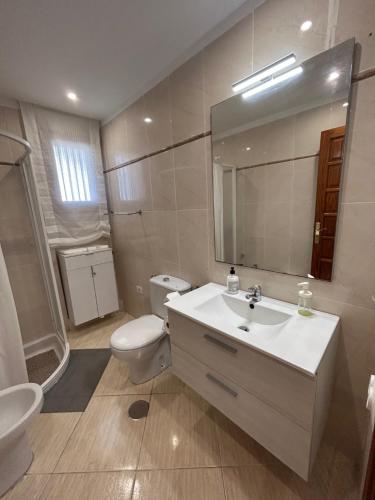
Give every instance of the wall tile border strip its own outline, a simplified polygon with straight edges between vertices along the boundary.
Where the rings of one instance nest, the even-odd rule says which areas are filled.
[[[184,145],[206,137],[211,136],[212,132],[211,131],[207,131],[188,138],[156,151],[144,155],[133,159],[103,171],[104,174],[120,169],[129,165],[133,164],[162,153]]]
[[[372,69],[367,69],[360,72],[352,76],[352,83],[358,82],[365,79],[375,76],[375,68],[370,68]]]
[[[182,141],[178,142],[166,147],[161,149],[144,155],[133,159],[115,166],[103,171],[104,174],[120,169],[127,166],[157,155],[162,153],[195,141],[212,135],[212,131],[210,130],[205,132],[204,132],[188,138]],[[360,72],[352,76],[352,83],[355,83],[371,77],[375,76],[375,68],[371,68]]]

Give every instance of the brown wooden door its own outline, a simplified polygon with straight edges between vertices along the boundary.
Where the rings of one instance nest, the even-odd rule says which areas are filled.
[[[340,186],[340,182],[343,157],[343,148],[345,133],[345,126],[342,126],[321,132],[317,185],[313,247],[311,273],[316,278],[327,280],[331,280],[332,272],[336,225],[337,220]]]

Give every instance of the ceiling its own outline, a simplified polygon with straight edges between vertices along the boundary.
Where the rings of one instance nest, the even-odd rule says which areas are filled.
[[[61,110],[101,119],[106,119],[133,101],[152,86],[170,71],[246,14],[257,1],[252,0],[41,0],[0,0],[0,96],[39,104]],[[80,99],[75,104],[66,98],[66,91],[75,91]]]

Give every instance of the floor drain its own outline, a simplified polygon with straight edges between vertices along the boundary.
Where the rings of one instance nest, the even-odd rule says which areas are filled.
[[[239,326],[238,328],[246,332],[249,332],[249,328],[247,326],[243,325]]]
[[[133,403],[130,406],[128,410],[128,414],[131,419],[136,420],[146,417],[148,415],[149,407],[149,402],[144,400],[138,400]]]

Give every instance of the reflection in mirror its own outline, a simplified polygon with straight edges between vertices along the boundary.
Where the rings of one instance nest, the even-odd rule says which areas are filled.
[[[354,39],[345,42],[306,61],[297,68],[284,70],[247,88],[211,109],[216,260],[224,262],[302,276],[310,275],[320,279],[331,280],[335,238],[339,204],[340,184],[348,106],[350,93]]]

